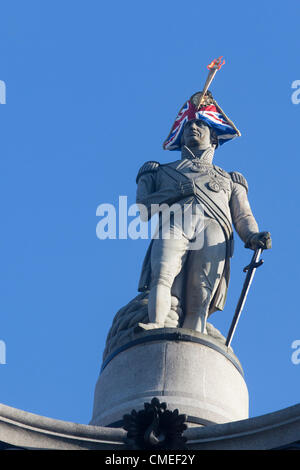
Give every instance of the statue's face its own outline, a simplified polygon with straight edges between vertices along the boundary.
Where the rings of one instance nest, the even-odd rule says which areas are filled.
[[[195,119],[188,121],[185,125],[183,132],[183,138],[184,144],[188,147],[197,147],[203,149],[205,149],[211,146],[210,128],[205,124],[205,122],[199,119]]]

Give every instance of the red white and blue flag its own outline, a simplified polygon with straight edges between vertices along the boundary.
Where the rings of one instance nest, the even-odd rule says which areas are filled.
[[[180,110],[169,134],[163,145],[164,150],[181,150],[181,139],[183,130],[185,123],[193,119],[200,119],[206,122],[206,124],[214,129],[218,137],[218,140],[220,145],[240,135],[239,131],[232,125],[221,112],[216,103],[202,106],[198,111],[190,98],[183,106]]]

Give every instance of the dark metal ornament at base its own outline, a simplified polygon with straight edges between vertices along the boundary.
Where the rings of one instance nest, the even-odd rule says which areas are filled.
[[[173,411],[167,410],[167,403],[161,403],[157,398],[153,398],[150,403],[144,403],[144,410],[137,411],[133,409],[131,413],[123,416],[124,424],[124,428],[127,432],[127,444],[131,449],[140,450],[187,450],[186,437],[183,436],[183,432],[187,429],[186,421],[188,416],[184,414],[179,414],[178,409]]]

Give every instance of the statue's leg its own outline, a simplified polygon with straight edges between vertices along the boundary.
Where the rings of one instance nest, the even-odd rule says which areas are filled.
[[[226,255],[226,244],[224,234],[218,223],[213,219],[209,219],[206,223],[204,231],[203,246],[200,250],[193,251],[189,251],[186,267],[187,276],[186,281],[186,293],[185,318],[182,327],[192,329],[206,334],[206,324],[210,303],[217,288],[223,272]]]
[[[151,283],[148,301],[148,306],[149,322],[154,324],[163,325],[167,316],[171,309],[171,289],[175,278],[181,270],[185,261],[189,242],[183,235],[180,239],[160,239],[154,240],[151,253]]]

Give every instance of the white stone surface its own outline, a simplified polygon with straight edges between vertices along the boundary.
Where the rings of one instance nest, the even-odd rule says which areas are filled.
[[[188,335],[192,339],[186,341],[163,340],[164,333],[179,329],[163,329],[155,332],[161,339],[135,345],[121,352],[111,359],[100,375],[95,390],[93,417],[90,424],[95,425],[108,426],[122,419],[123,415],[132,411],[143,409],[145,402],[150,402],[153,397],[157,397],[162,402],[166,402],[169,409],[174,409],[178,408],[180,413],[215,423],[223,423],[247,419],[249,403],[247,386],[240,371],[228,357],[240,364],[232,351],[208,336],[189,330],[180,330]],[[148,332],[143,334],[145,338],[149,337],[153,332]],[[202,341],[207,344],[198,344]]]
[[[126,431],[122,429],[105,428],[96,426],[92,426],[59,420],[31,413],[1,404],[0,405],[0,445],[5,449],[5,444],[27,449],[38,450],[48,449],[49,450],[102,450],[119,449],[124,447],[124,439],[126,435]]]
[[[52,419],[0,404],[0,444],[5,449],[4,443],[26,449],[43,450],[81,450],[85,449],[110,450],[128,450],[125,444],[126,431],[121,429],[98,427]],[[298,442],[299,448],[300,424],[300,403],[275,412],[248,419],[229,423],[187,429],[185,433],[189,450],[269,450],[283,446],[288,446]]]

